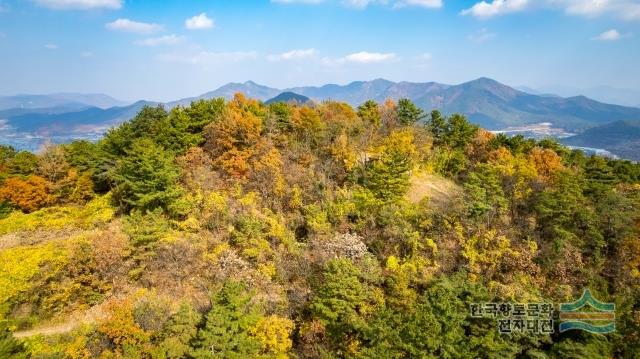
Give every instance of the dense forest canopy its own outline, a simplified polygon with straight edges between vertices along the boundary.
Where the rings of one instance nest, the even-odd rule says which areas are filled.
[[[424,112],[408,100],[364,103],[357,108],[338,102],[295,104],[258,102],[238,94],[233,100],[199,100],[184,108],[144,107],[135,118],[110,131],[97,144],[84,141],[45,147],[38,155],[0,146],[0,357],[33,358],[551,358],[636,358],[640,350],[640,165],[631,162],[584,155],[551,141],[492,134],[470,123],[464,116]],[[539,335],[523,333],[499,334],[493,318],[470,318],[468,309],[474,302],[558,303],[575,301],[587,287],[600,300],[616,304],[616,332],[605,336],[579,331]]]

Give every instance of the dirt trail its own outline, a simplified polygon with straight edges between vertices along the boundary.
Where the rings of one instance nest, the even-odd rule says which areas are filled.
[[[24,338],[39,335],[47,336],[66,333],[71,331],[79,325],[82,324],[74,320],[73,322],[69,321],[58,325],[47,326],[23,331],[14,332],[13,335],[16,338]]]
[[[433,174],[421,173],[416,173],[410,178],[411,186],[407,195],[409,201],[416,203],[426,197],[430,199],[430,204],[444,206],[454,198],[462,193],[462,189],[452,181],[441,176]]]
[[[62,229],[39,229],[32,231],[21,231],[0,235],[0,250],[21,246],[30,246],[52,241],[66,240],[74,237],[84,232],[89,232],[84,230],[76,228],[64,228]]]
[[[106,301],[101,304],[99,304],[83,312],[75,313],[69,316],[68,319],[60,323],[56,323],[46,324],[32,329],[14,332],[13,335],[16,338],[23,338],[41,335],[45,336],[61,334],[69,332],[84,324],[92,324],[105,317],[103,307]]]

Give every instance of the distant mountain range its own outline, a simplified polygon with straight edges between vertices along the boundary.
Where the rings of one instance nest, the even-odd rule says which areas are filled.
[[[330,84],[318,87],[314,86],[280,89],[263,86],[251,81],[243,83],[230,83],[210,92],[198,96],[165,103],[164,107],[186,106],[195,100],[221,97],[229,99],[239,92],[262,101],[273,101],[321,102],[327,100],[343,101],[356,106],[370,99],[381,102],[389,98],[393,99],[408,98],[427,111],[438,109],[446,114],[457,113],[465,114],[471,121],[491,130],[495,130],[550,122],[552,127],[575,133],[581,133],[587,129],[618,121],[629,121],[640,120],[640,108],[606,104],[581,96],[565,98],[551,94],[533,94],[518,90],[488,78],[480,78],[460,85],[450,85],[433,82],[422,83],[396,82],[380,79],[369,81],[358,81],[343,85]],[[27,135],[41,141],[48,136],[63,140],[65,135],[71,134],[80,136],[84,132],[96,133],[130,118],[143,106],[159,104],[154,102],[140,101],[123,107],[121,102],[105,95],[59,94],[42,96],[23,95],[0,98],[0,137],[21,139]],[[18,147],[23,146],[16,140],[12,140]]]
[[[640,101],[640,90],[617,88],[609,86],[600,86],[588,88],[577,88],[568,86],[556,85],[552,85],[535,88],[521,86],[516,88],[528,93],[539,95],[555,96],[560,97],[585,96],[601,102],[609,103],[613,103],[626,106],[634,106],[639,107]]]
[[[613,121],[640,119],[640,108],[628,107],[601,103],[582,96],[564,98],[557,96],[528,94],[487,78],[481,78],[458,85],[449,85],[432,82],[424,83],[396,82],[380,79],[369,81],[358,81],[345,85],[330,84],[318,87],[298,87],[281,90],[260,85],[250,81],[243,83],[231,83],[206,94],[169,103],[170,107],[176,105],[186,105],[195,99],[221,97],[229,99],[237,92],[241,92],[250,97],[265,101],[283,92],[290,92],[307,97],[317,102],[328,100],[344,101],[356,106],[370,99],[381,102],[389,98],[396,100],[407,97],[426,110],[439,109],[445,113],[462,113],[468,116],[470,120],[486,128],[494,130],[515,126],[547,122],[569,131],[577,131]]]
[[[43,95],[28,95],[0,96],[0,110],[15,109],[34,109],[57,108],[64,108],[70,110],[75,110],[90,107],[95,107],[105,109],[117,106],[123,106],[128,103],[113,98],[107,95],[101,94],[60,93],[55,94]]]
[[[171,108],[179,105],[184,106],[188,106],[193,101],[203,99],[219,98],[220,97],[227,99],[231,99],[237,93],[242,93],[248,97],[264,101],[276,96],[284,91],[257,84],[252,81],[248,81],[244,83],[229,83],[215,90],[196,97],[185,98],[177,101],[169,102],[166,105]]]
[[[311,99],[305,96],[297,94],[293,92],[283,92],[275,97],[265,101],[265,104],[269,104],[281,102],[285,103],[304,104],[312,104],[313,102]]]
[[[589,129],[578,135],[564,139],[560,142],[571,146],[588,147],[604,149],[623,158],[640,161],[640,120],[638,121],[618,121]]]

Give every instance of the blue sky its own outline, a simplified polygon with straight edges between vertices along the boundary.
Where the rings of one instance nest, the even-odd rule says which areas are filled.
[[[252,81],[279,88],[382,78],[399,81],[459,83],[485,76],[515,86],[541,87],[556,84],[581,88],[605,85],[622,88],[640,89],[640,0],[403,0],[220,0],[198,1],[172,0],[153,1],[135,0],[0,0],[0,94],[68,92],[100,92],[124,99],[171,100],[207,92],[229,82]]]

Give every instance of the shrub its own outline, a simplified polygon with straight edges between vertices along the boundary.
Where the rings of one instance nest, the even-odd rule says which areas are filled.
[[[34,231],[40,229],[53,229],[72,228],[91,229],[106,223],[110,222],[114,215],[114,210],[110,204],[111,195],[106,195],[97,198],[90,202],[85,207],[73,206],[55,207],[45,208],[32,213],[26,214],[19,212],[14,212],[5,218],[0,220],[0,235],[13,232],[26,231]]]
[[[18,177],[11,177],[6,180],[0,189],[0,201],[6,201],[19,208],[23,211],[28,213],[53,203],[54,198],[50,194],[50,183],[43,178],[35,175],[31,175],[25,179]]]

